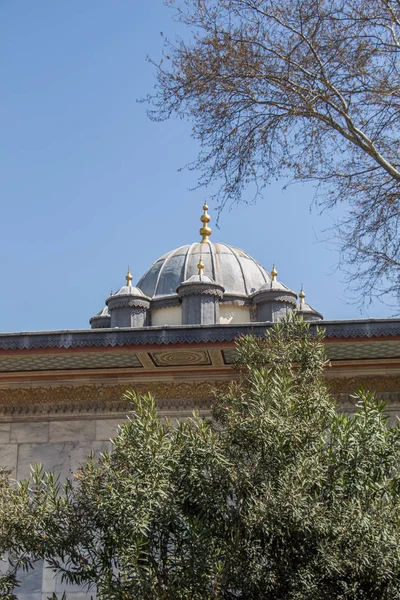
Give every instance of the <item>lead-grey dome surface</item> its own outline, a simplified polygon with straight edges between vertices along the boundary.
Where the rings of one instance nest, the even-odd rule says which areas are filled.
[[[271,283],[271,278],[267,271],[251,256],[239,248],[222,243],[214,243],[210,242],[204,243],[200,242],[180,247],[160,257],[141,278],[137,285],[145,295],[151,298],[163,297],[176,294],[176,290],[179,285],[194,275],[198,274],[198,265],[200,257],[204,264],[203,275],[209,277],[225,289],[225,296],[249,296],[266,283]]]

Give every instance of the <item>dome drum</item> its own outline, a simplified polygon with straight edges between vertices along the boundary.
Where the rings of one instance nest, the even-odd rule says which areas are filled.
[[[111,327],[123,327],[136,328],[146,326],[148,319],[148,310],[150,306],[150,301],[138,300],[134,299],[127,297],[129,298],[120,298],[116,301],[112,298],[108,299],[107,303],[111,314]]]
[[[306,296],[304,292],[303,285],[299,295],[299,306],[297,309],[298,314],[302,316],[304,320],[309,322],[314,321],[323,320],[323,315],[314,309],[312,306],[305,302],[305,298]]]
[[[107,306],[90,319],[90,324],[92,329],[107,328],[111,328],[111,319],[109,311]]]
[[[106,301],[111,317],[111,327],[121,327],[136,328],[146,326],[149,320],[150,299],[145,296],[141,290],[131,285],[131,281],[132,277],[128,268],[127,280],[127,284],[118,290],[117,294],[112,294]]]
[[[290,312],[297,309],[297,295],[293,292],[278,282],[272,282],[269,286],[265,285],[257,292],[253,296],[253,301],[256,308],[256,318],[258,322],[275,322],[280,320]]]
[[[319,321],[323,319],[323,315],[313,308],[313,307],[306,303],[302,303],[304,304],[301,304],[297,311],[299,315],[301,315],[305,321],[311,322],[314,321]]]

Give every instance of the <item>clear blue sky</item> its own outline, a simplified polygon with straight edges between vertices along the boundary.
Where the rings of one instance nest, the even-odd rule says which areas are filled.
[[[161,31],[171,36],[177,27],[161,0],[134,1],[130,0],[0,0],[0,182],[1,216],[0,256],[1,266],[0,331],[18,331],[87,328],[89,318],[104,306],[104,299],[123,283],[128,262],[136,282],[151,263],[168,250],[199,239],[201,205],[209,193],[205,190],[189,191],[196,184],[196,174],[177,169],[196,157],[197,145],[191,138],[191,123],[178,120],[155,124],[146,117],[146,106],[136,102],[154,87],[154,72],[145,59],[148,54],[157,59],[162,49]],[[283,182],[269,188],[256,206],[243,205],[223,213],[218,230],[214,223],[212,239],[243,247],[269,270],[275,260],[281,280],[297,292],[302,281],[309,301],[329,319],[390,316],[392,310],[378,303],[363,314],[347,302],[341,274],[333,271],[338,258],[334,250],[318,240],[334,217],[310,211],[313,189],[297,185],[282,193]],[[209,212],[216,220],[212,205]]]

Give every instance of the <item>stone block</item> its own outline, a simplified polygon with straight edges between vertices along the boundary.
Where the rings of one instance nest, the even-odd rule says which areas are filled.
[[[17,443],[44,443],[48,441],[49,431],[49,424],[46,420],[45,422],[17,422],[11,424],[11,430],[10,441]]]
[[[59,475],[62,480],[70,475],[70,458],[71,452],[74,446],[73,442],[66,442],[64,443],[30,444],[21,444],[19,450],[18,456],[17,479],[24,479],[30,476],[31,470],[31,466],[36,464],[41,463],[46,471],[53,471]]]
[[[73,420],[69,421],[53,421],[49,423],[49,442],[72,441],[77,441],[81,440],[86,441],[94,440],[96,435],[96,424],[95,420]]]
[[[0,444],[0,464],[1,466],[11,470],[11,475],[15,480],[17,473],[17,468],[18,444]]]
[[[396,427],[399,421],[397,416],[399,413],[398,411],[394,412],[395,411],[387,411],[388,417],[388,423],[389,427]]]
[[[68,600],[88,600],[95,595],[95,591],[88,591],[87,586],[83,586],[79,584],[66,584],[65,582],[61,582],[60,577],[56,577],[56,585],[55,594],[60,595],[65,592]]]
[[[85,463],[89,456],[92,451],[98,455],[103,452],[109,451],[111,446],[111,442],[101,441],[94,442],[85,442],[75,443],[71,451],[70,463],[70,467],[72,472],[76,471],[79,467]]]
[[[27,599],[32,600],[41,600],[42,594],[42,584],[43,566],[43,562],[39,561],[32,570],[27,572],[19,571],[18,576],[21,583],[17,594],[19,600],[23,600]]]
[[[52,596],[51,595],[56,589],[56,575],[49,566],[45,563],[43,568],[42,589],[42,593],[47,600],[48,595]]]
[[[0,444],[7,443],[11,442],[10,441],[11,423],[0,423]]]
[[[65,591],[68,600],[91,600],[96,598],[96,590],[92,589],[88,590],[87,586],[83,586],[80,584],[69,584],[62,580],[62,577],[59,573],[55,578],[55,590],[54,590],[57,595],[61,595]]]
[[[96,419],[96,440],[104,440],[108,441],[116,436],[118,427],[124,420],[122,417],[118,419]]]
[[[67,600],[96,600],[96,596],[95,592],[89,591],[91,592],[81,591],[79,592],[67,592]],[[48,600],[48,596],[44,594],[43,594],[41,600]],[[60,592],[56,595],[60,598],[61,598],[61,594]]]

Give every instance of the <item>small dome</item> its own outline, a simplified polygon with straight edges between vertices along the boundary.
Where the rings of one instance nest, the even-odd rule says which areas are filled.
[[[239,248],[222,243],[213,243],[211,241],[182,246],[160,257],[141,278],[137,285],[147,297],[154,298],[176,295],[176,290],[182,283],[187,281],[193,276],[198,276],[198,265],[200,258],[204,264],[204,272],[211,280],[225,289],[225,296],[250,296],[264,284],[271,284],[271,278],[268,272],[251,256]]]
[[[255,294],[272,291],[283,291],[287,292],[294,293],[293,291],[282,283],[275,280],[276,281],[271,281],[270,283],[264,284],[257,290],[256,290]]]
[[[304,320],[311,321],[318,320],[322,320],[324,316],[320,313],[310,305],[304,302],[297,308],[298,313],[304,317]]]
[[[129,295],[131,295],[141,297],[145,297],[145,295],[142,291],[142,290],[137,287],[125,285],[120,288],[116,293],[111,295],[110,297]]]
[[[95,317],[109,317],[110,315],[109,310],[107,306],[104,307],[104,308],[97,313],[96,313]]]
[[[201,275],[197,274],[199,275],[193,275],[187,280],[182,283],[182,285],[184,284],[197,283],[206,283],[215,284],[215,282],[209,277],[205,275]]]
[[[92,329],[101,328],[106,328],[110,327],[110,325],[111,319],[109,310],[107,306],[106,305],[103,309],[98,312],[95,316],[91,318],[89,322],[92,328]]]

